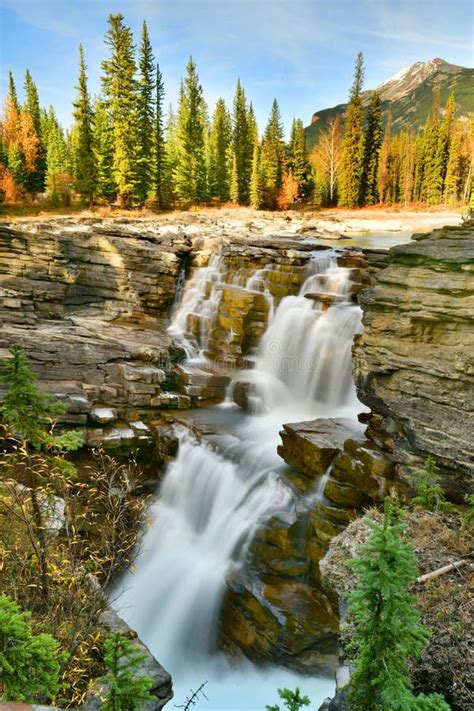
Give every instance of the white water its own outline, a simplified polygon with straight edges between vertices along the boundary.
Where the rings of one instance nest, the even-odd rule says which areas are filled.
[[[360,309],[349,301],[349,270],[338,268],[334,256],[319,255],[312,260],[299,295],[283,298],[271,317],[257,354],[255,369],[238,376],[255,384],[255,415],[243,415],[240,423],[234,426],[220,454],[182,432],[178,457],[168,468],[159,498],[150,510],[150,523],[134,572],[127,573],[119,586],[123,590],[116,606],[173,676],[176,702],[182,704],[188,690],[207,680],[206,692],[210,700],[199,702],[198,708],[220,711],[263,711],[266,703],[276,702],[276,687],[299,685],[311,698],[313,709],[334,690],[332,680],[302,678],[280,668],[261,673],[248,663],[234,671],[215,649],[217,625],[227,575],[245,559],[246,548],[259,524],[273,512],[294,506],[292,493],[279,474],[285,467],[276,452],[281,424],[321,416],[355,417],[360,408],[352,381],[350,350],[354,334],[360,327]],[[180,338],[191,356],[203,353],[217,309],[226,267],[217,255],[208,268],[196,271],[184,291],[181,304],[170,331]],[[187,318],[194,313],[203,317],[198,337],[187,338]],[[326,310],[304,294],[316,292],[334,296],[337,301]],[[265,289],[261,273],[246,282],[252,288]]]

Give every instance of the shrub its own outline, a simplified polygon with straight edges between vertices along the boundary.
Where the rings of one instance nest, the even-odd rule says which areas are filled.
[[[110,688],[107,692],[102,707],[103,711],[134,711],[142,706],[144,702],[154,699],[149,691],[153,683],[151,678],[147,676],[137,676],[137,670],[140,664],[146,657],[131,641],[121,634],[111,634],[104,643],[105,654],[104,659],[109,672],[99,681]]]
[[[278,689],[278,694],[284,703],[284,707],[289,711],[299,711],[304,706],[310,706],[310,699],[306,696],[301,696],[298,686],[294,692],[286,688],[284,689]],[[281,711],[279,705],[267,706],[266,707],[266,711]]]
[[[428,457],[425,461],[424,468],[415,470],[413,474],[408,478],[415,491],[416,495],[412,500],[412,504],[419,507],[430,511],[450,513],[455,511],[454,507],[450,503],[446,501],[443,489],[440,483],[439,469],[434,458]]]

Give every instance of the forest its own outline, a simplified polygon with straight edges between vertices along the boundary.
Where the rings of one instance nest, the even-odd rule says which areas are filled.
[[[452,94],[444,107],[435,93],[432,108],[423,130],[416,133],[412,130],[392,131],[390,113],[383,115],[379,94],[373,91],[368,108],[363,103],[364,58],[358,53],[345,121],[331,120],[312,150],[308,150],[302,119],[293,119],[289,141],[285,142],[278,102],[274,99],[263,134],[258,128],[252,104],[238,79],[231,108],[220,98],[210,115],[194,60],[190,56],[180,88],[177,108],[164,106],[165,83],[144,21],[138,51],[131,31],[121,14],[110,15],[105,40],[109,55],[102,63],[102,93],[92,98],[88,88],[87,67],[82,45],[79,49],[79,69],[71,130],[62,128],[52,107],[42,107],[36,85],[28,69],[24,81],[24,102],[20,101],[14,76],[9,72],[9,89],[0,123],[0,198],[5,205],[41,203],[52,208],[114,204],[162,210],[199,204],[237,204],[266,209],[283,209],[296,203],[353,208],[371,205],[453,205],[469,201],[472,179],[473,124],[455,117],[455,98]]]

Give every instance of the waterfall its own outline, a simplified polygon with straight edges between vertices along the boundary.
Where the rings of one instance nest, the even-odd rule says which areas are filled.
[[[310,273],[304,282],[298,295],[284,297],[274,312],[259,347],[255,369],[239,375],[239,380],[246,380],[254,385],[255,395],[252,399],[255,412],[263,412],[278,409],[293,408],[299,402],[302,412],[313,409],[315,404],[319,402],[319,415],[328,416],[342,408],[356,409],[360,407],[352,380],[352,363],[351,352],[354,335],[361,330],[361,312],[359,307],[351,301],[349,269],[337,267],[336,255],[326,255],[314,257],[308,269]]]
[[[279,474],[285,466],[276,453],[279,429],[284,422],[321,416],[355,416],[359,408],[351,375],[351,348],[353,336],[360,328],[360,310],[350,299],[349,270],[338,267],[335,254],[316,255],[307,266],[307,276],[297,296],[285,296],[271,313],[270,320],[259,346],[254,369],[242,372],[238,377],[254,384],[255,414],[240,414],[240,422],[232,426],[225,444],[218,451],[186,432],[181,432],[178,457],[167,469],[159,497],[150,510],[151,525],[145,535],[135,569],[126,573],[113,593],[120,593],[116,606],[177,680],[193,671],[195,685],[210,676],[217,690],[223,683],[222,669],[213,675],[209,669],[221,658],[215,654],[216,631],[227,575],[244,561],[247,548],[257,528],[272,512],[283,511],[294,505],[292,493]],[[191,357],[201,356],[205,351],[227,273],[221,255],[215,254],[207,267],[195,270],[185,286],[181,302],[175,313],[170,332],[181,341]],[[265,268],[244,279],[239,275],[233,277],[233,286],[266,292]],[[210,707],[219,711],[229,708],[249,711],[258,708],[253,702],[240,708],[227,703]],[[285,675],[280,669],[277,686]],[[221,695],[228,699],[228,685]]]

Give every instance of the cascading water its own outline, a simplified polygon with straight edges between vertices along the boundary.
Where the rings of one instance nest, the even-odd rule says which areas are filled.
[[[283,686],[291,674],[279,669],[264,682],[249,665],[245,670],[245,681],[235,672],[230,672],[215,649],[217,623],[227,574],[244,560],[247,546],[259,524],[274,511],[281,511],[292,505],[292,493],[280,475],[285,466],[276,453],[279,429],[284,422],[320,416],[355,416],[360,409],[351,377],[351,345],[354,334],[360,327],[360,310],[350,299],[349,270],[338,267],[335,254],[316,255],[309,265],[309,273],[298,295],[284,297],[273,313],[258,350],[255,369],[241,373],[238,377],[254,384],[256,413],[242,417],[218,452],[188,434],[181,433],[178,458],[168,467],[159,498],[150,511],[152,526],[145,535],[135,571],[126,573],[115,592],[120,594],[116,606],[172,674],[176,684],[195,685],[210,677],[209,690],[215,710],[261,711],[271,700],[271,689]],[[188,354],[195,357],[204,351],[217,309],[226,271],[222,258],[216,254],[208,267],[197,271],[186,285],[170,331],[181,340]],[[332,682],[315,679],[314,703],[332,691]],[[265,274],[259,273],[246,280],[244,288],[265,291]],[[189,315],[200,317],[200,330],[189,335]],[[239,700],[234,707],[228,698],[231,686],[237,687]],[[250,698],[244,701],[243,683],[251,686]],[[294,687],[298,682],[291,678],[287,683]]]

